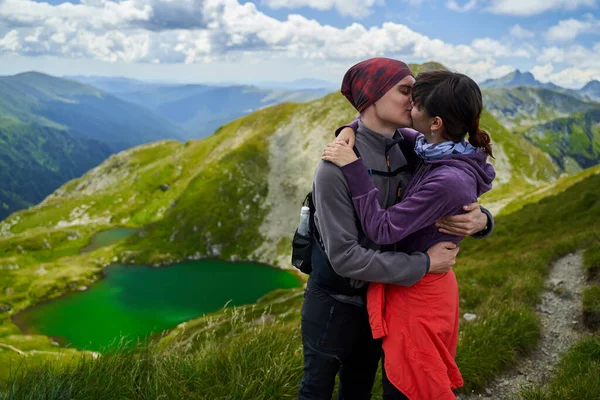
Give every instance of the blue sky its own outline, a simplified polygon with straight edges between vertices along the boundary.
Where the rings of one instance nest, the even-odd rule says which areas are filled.
[[[255,82],[265,80],[286,80],[310,77],[337,82],[349,66],[362,59],[374,56],[388,56],[410,62],[439,61],[480,81],[501,76],[516,68],[532,71],[538,79],[570,87],[579,87],[592,79],[600,79],[600,16],[598,0],[257,0],[253,3],[236,0],[102,0],[62,1],[0,0],[0,74],[10,74],[27,70],[37,70],[59,75],[121,75],[145,79],[199,82]]]

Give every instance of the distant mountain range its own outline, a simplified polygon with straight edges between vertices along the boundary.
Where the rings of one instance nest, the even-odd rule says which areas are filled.
[[[500,78],[486,80],[480,84],[481,89],[502,88],[520,86],[526,86],[541,87],[551,89],[563,89],[552,83],[543,83],[535,79],[532,73],[528,72],[523,72],[516,70]]]
[[[200,139],[208,136],[221,126],[231,121],[264,107],[285,102],[306,102],[322,97],[335,89],[321,85],[332,85],[325,81],[315,80],[302,80],[280,83],[271,82],[272,88],[246,85],[231,85],[227,86],[196,84],[173,84],[149,83],[123,78],[83,77],[72,78],[106,91],[121,99],[144,107],[169,120],[180,127],[186,139]]]
[[[82,175],[114,153],[145,143],[171,139],[182,140],[208,136],[222,125],[273,104],[289,101],[303,102],[320,97],[331,88],[309,89],[329,82],[309,79],[274,84],[290,85],[290,90],[238,85],[229,86],[148,82],[124,78],[78,77],[63,79],[33,72],[0,78],[0,178],[4,182],[0,191],[0,219],[17,210],[37,203],[65,182]],[[488,120],[488,129],[494,133],[494,142],[508,154],[517,154],[516,144],[534,157],[536,168],[522,184],[547,180],[559,173],[576,171],[600,162],[600,154],[595,150],[599,142],[600,104],[592,101],[600,90],[600,82],[594,80],[578,91],[539,82],[531,74],[516,71],[500,79],[487,81],[481,85],[486,109],[500,122]],[[446,68],[438,63],[410,64],[415,76],[422,72]],[[507,172],[506,183],[514,181],[516,175]]]
[[[586,100],[600,101],[600,81],[591,81],[582,88],[578,90],[564,88],[550,82],[548,83],[543,83],[535,79],[532,73],[516,70],[498,79],[490,79],[483,82],[479,85],[481,89],[507,88],[520,86],[544,88],[553,90]]]
[[[2,183],[0,190],[0,220],[19,209],[28,207],[39,202],[67,181],[77,177],[104,161],[109,155],[138,145],[163,139],[175,139],[182,140],[181,129],[169,121],[140,106],[125,101],[88,85],[43,74],[33,72],[0,78],[0,179]]]
[[[8,77],[0,77],[0,116],[15,118],[24,123],[35,123],[65,128],[78,137],[99,140],[107,144],[116,152],[141,144],[168,138],[183,140],[181,129],[165,118],[159,116],[145,108],[132,104],[94,87],[77,82],[34,72],[30,72]]]
[[[30,72],[0,78],[0,177],[3,183],[0,189],[0,220],[15,211],[36,204],[67,181],[83,174],[99,164],[112,154],[146,143],[170,139],[182,141],[192,138],[201,138],[212,134],[219,126],[266,106],[288,101],[303,102],[322,97],[329,89],[278,90],[248,86],[189,85],[165,83],[151,83],[125,78],[83,77],[59,78],[36,72]],[[303,80],[295,82],[296,87],[314,85],[316,81]]]

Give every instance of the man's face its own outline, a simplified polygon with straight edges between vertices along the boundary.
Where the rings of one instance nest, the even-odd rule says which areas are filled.
[[[378,101],[374,103],[375,110],[377,117],[388,124],[399,128],[412,126],[411,109],[412,111],[412,90],[415,80],[413,76],[406,76],[386,93]]]

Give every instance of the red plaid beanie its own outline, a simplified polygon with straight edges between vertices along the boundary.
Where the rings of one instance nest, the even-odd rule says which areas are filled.
[[[408,66],[403,62],[387,58],[371,58],[355,65],[348,70],[343,79],[341,92],[358,111],[361,112],[381,98],[389,90],[405,77],[409,75],[413,75]]]

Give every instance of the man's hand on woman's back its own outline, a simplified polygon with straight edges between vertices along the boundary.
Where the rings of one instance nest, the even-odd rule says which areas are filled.
[[[427,252],[430,258],[430,264],[429,273],[440,274],[446,273],[454,266],[459,249],[459,248],[456,244],[449,242],[441,242],[428,249]]]

